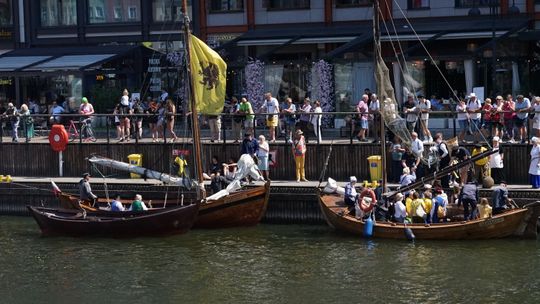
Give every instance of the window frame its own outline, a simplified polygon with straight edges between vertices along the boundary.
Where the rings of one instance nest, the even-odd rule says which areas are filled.
[[[306,7],[271,7],[271,4],[273,0],[266,0],[266,10],[269,11],[278,11],[297,10],[307,10],[311,9],[311,0],[302,0],[308,2]],[[286,2],[290,3],[289,1]]]
[[[122,7],[118,6],[114,6],[113,9],[113,18],[114,20],[118,20],[122,21]]]
[[[359,4],[349,3],[351,4],[345,3],[339,3],[340,0],[335,0],[335,7],[338,8],[346,8],[365,7],[369,7],[373,5],[373,0],[365,0],[369,3],[367,4]]]
[[[55,4],[54,17],[55,24],[51,24],[52,19],[48,18],[53,14],[50,13],[54,11],[50,9],[53,8],[46,3],[44,7],[42,0],[36,2],[39,7],[40,12],[39,19],[39,28],[48,28],[71,27],[76,27],[81,21],[78,19],[77,12],[78,1],[76,0],[68,1],[63,3],[63,2],[59,0],[55,0]],[[68,9],[74,9],[73,15],[65,11]],[[68,24],[65,20],[74,20],[74,22]]]
[[[228,9],[223,10],[219,10],[213,9],[213,1],[218,1],[216,0],[210,0],[210,4],[209,11],[210,14],[235,13],[244,12],[245,8],[245,5],[244,0],[237,0],[242,4],[240,9],[231,9],[230,0],[227,0],[227,3]]]
[[[457,8],[461,9],[461,8],[465,9],[477,7],[477,8],[482,7],[488,7],[492,6],[491,1],[493,0],[455,0],[455,8]],[[495,0],[498,2],[494,5],[499,8],[501,4],[501,0]],[[472,3],[471,4],[463,5],[462,2],[464,1],[472,1]],[[483,4],[482,1],[486,1]]]
[[[137,12],[137,6],[128,6],[128,20],[132,20],[136,21],[138,15]]]
[[[413,4],[415,0],[408,0],[407,3],[408,10],[428,10],[432,8],[430,7],[431,1],[429,0],[428,1],[428,5],[426,6],[416,7],[412,7],[414,6]]]

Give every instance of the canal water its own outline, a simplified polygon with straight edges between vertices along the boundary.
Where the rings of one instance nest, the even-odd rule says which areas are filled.
[[[30,217],[0,217],[0,303],[281,303],[538,303],[540,299],[540,242],[532,240],[511,240],[447,242],[368,240],[336,233],[323,226],[277,225],[262,225],[252,228],[214,230],[194,230],[185,235],[159,238],[115,239],[53,237],[41,237],[37,226]]]

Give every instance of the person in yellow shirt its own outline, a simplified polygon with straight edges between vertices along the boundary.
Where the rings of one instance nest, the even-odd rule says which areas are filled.
[[[431,213],[430,212],[432,208],[432,195],[431,191],[425,191],[424,194],[424,200],[422,205],[426,213]],[[431,216],[426,216],[425,218],[425,222],[427,223],[431,222],[430,217]]]
[[[177,171],[177,175],[180,177],[185,177],[186,173],[187,162],[184,157],[184,155],[180,155],[176,157],[174,161],[175,166],[178,170]]]
[[[480,203],[478,206],[479,214],[480,219],[483,219],[492,217],[492,208],[489,204],[487,198],[481,198]]]
[[[407,205],[409,205],[410,213],[408,211],[408,216],[412,218],[412,222],[415,223],[424,223],[424,219],[427,213],[426,213],[424,207],[423,209],[423,204],[424,200],[420,198],[417,192],[413,192],[412,195],[411,202]],[[420,207],[422,211],[423,210],[424,210],[423,214],[419,214],[418,211]]]
[[[475,177],[478,182],[478,183],[482,183],[484,178],[488,176],[490,176],[489,157],[485,157],[475,161],[474,167],[475,171]],[[472,157],[473,157],[486,151],[488,149],[484,147],[479,144],[478,143],[472,151]]]

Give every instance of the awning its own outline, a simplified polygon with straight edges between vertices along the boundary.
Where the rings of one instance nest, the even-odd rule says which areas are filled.
[[[17,70],[46,60],[52,58],[51,56],[8,56],[4,57],[0,57],[0,71],[4,72]]]
[[[49,60],[39,64],[33,65],[30,67],[23,70],[26,71],[38,71],[42,70],[46,71],[67,70],[79,70],[83,69],[87,67],[94,66],[117,55],[115,54],[99,54],[95,55],[68,55]]]
[[[381,23],[381,41],[415,41],[422,40],[428,43],[439,40],[491,38],[494,31],[496,37],[505,38],[526,28],[529,20],[522,16],[496,17],[495,19],[490,16],[480,16],[467,18],[457,18],[419,19],[410,24],[404,19],[398,19]],[[373,28],[370,20],[353,26],[346,26],[336,25],[328,26],[322,25],[306,27],[300,26],[287,26],[268,28],[260,28],[248,31],[218,49],[234,46],[275,46],[270,50],[263,54],[265,57],[287,45],[325,43],[345,43],[326,55],[327,59],[335,58],[346,52],[356,51],[371,43],[373,36]],[[406,51],[407,53],[419,48],[415,46]]]
[[[43,72],[79,72],[99,68],[102,63],[124,56],[143,46],[117,46],[99,46],[77,47],[51,48],[39,48],[17,49],[4,54],[0,56],[0,71],[5,72],[9,75],[26,74],[38,71]]]

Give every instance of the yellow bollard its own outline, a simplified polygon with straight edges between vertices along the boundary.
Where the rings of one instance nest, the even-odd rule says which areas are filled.
[[[0,182],[3,182],[4,178],[4,175],[0,175]]]
[[[12,181],[12,177],[9,175],[6,176],[6,181],[7,183],[11,183]]]

